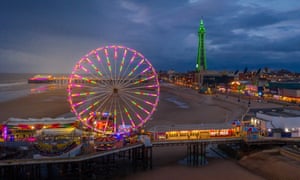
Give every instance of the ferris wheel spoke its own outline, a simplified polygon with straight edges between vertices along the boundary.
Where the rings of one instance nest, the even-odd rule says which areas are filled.
[[[137,72],[136,71],[141,65],[145,60],[146,59],[142,59],[128,74],[126,78],[127,79],[129,80],[122,85],[125,86],[129,84],[130,82],[135,81],[138,76],[143,75],[143,73],[136,73],[135,76],[131,77],[133,73]],[[148,69],[147,67],[146,69]]]
[[[114,50],[114,85],[116,85],[117,77],[117,61],[118,55],[117,48],[115,45]]]
[[[158,94],[152,93],[148,93],[140,91],[136,91],[132,92],[127,92],[129,93],[138,95],[145,96],[158,97]]]
[[[92,104],[90,104],[90,105],[86,107],[86,105],[79,106],[77,109],[78,109],[78,115],[81,115],[79,116],[85,117],[84,113],[85,114],[89,116],[88,110],[89,111],[95,112],[93,111],[95,110],[91,110],[96,108],[98,104],[100,104],[101,101],[99,100],[97,101],[96,101]]]
[[[94,107],[98,104],[99,104],[99,101],[97,101],[95,102],[89,106],[84,109],[84,110],[79,113],[80,117],[82,115],[89,110]]]
[[[111,63],[110,60],[107,48],[105,48],[104,51],[106,59],[106,61],[110,74],[110,79],[113,80],[112,73]]]
[[[74,84],[73,83],[72,88],[77,88],[75,89],[80,88],[94,88],[94,86],[89,86],[85,84]],[[76,82],[74,81],[76,80],[72,81],[70,82]]]
[[[148,111],[142,107],[137,103],[129,98],[125,97],[123,98],[126,99],[126,102],[130,102],[132,104],[136,107],[137,107],[145,113],[147,114]],[[127,104],[128,106],[132,112],[132,115],[133,113],[135,117],[136,116],[138,120],[140,120],[141,123],[143,123],[143,121],[139,113],[134,109],[133,110],[133,106],[128,103]]]
[[[122,124],[122,127],[125,128],[125,123],[122,111],[120,103],[120,100],[118,100],[117,103],[117,107],[118,107],[121,120]]]
[[[108,95],[104,94],[99,94],[101,95],[94,96],[81,101],[77,102],[73,104],[73,107],[77,107],[77,106],[82,104],[87,103],[90,101],[97,99],[100,101],[103,99],[100,97],[105,97]]]
[[[107,86],[108,85],[109,85],[104,79],[103,81],[103,77],[104,77],[102,72],[96,67],[94,63],[92,63],[92,61],[87,57],[86,56],[86,60],[92,68],[96,74],[94,74],[94,73],[90,71],[90,73],[96,80],[97,78],[97,82],[101,83],[100,82]],[[101,77],[98,77],[99,76]]]
[[[96,92],[85,92],[83,93],[75,93],[71,94],[72,97],[85,96],[96,94]]]
[[[99,81],[98,87],[95,88],[103,89],[101,88],[107,89],[111,89],[113,87],[111,83],[110,84],[110,80],[103,80]]]
[[[73,103],[72,107],[75,108],[81,105],[83,105],[83,104],[88,102],[88,100],[83,100],[81,101],[80,101],[76,102],[78,101],[74,102]]]
[[[81,64],[77,66],[87,74],[91,75],[95,81],[95,82],[100,80],[100,79],[97,74],[95,76],[94,72],[90,71],[90,68],[87,67],[82,64],[81,66]],[[88,65],[93,67],[93,66],[95,67],[94,63],[93,65],[92,62],[87,58],[83,59],[82,60],[89,62],[88,63]],[[101,72],[100,73],[101,75]]]
[[[130,77],[140,66],[144,61],[144,59],[142,59],[129,73],[127,76]]]
[[[140,90],[146,89],[150,91],[152,91],[156,90],[151,88],[156,88],[159,86],[156,84],[152,84],[150,85],[144,86],[140,86],[128,87],[124,87],[123,86],[122,91],[128,92],[129,91],[140,89],[142,89]]]
[[[138,118],[141,123],[144,123],[145,122],[140,115],[136,112],[135,114],[137,118]]]
[[[126,75],[126,73],[129,68],[129,67],[135,59],[137,55],[137,53],[135,50],[134,53],[129,62],[127,65],[125,72]]]
[[[98,94],[103,95],[101,94],[106,95],[110,93],[108,91],[104,91],[104,90],[100,92],[98,91],[92,91],[79,93],[75,93],[71,94],[73,93],[68,94],[72,97],[80,97],[94,95],[95,95],[97,98]]]
[[[111,94],[111,91],[103,89],[104,90],[99,90],[95,89],[97,93],[95,94],[98,95],[103,95],[107,96]]]
[[[114,100],[113,115],[113,130],[115,134],[117,131],[117,101],[115,98]]]
[[[129,120],[132,127],[135,128],[136,127],[135,123],[128,110],[129,108],[131,111],[131,106],[128,104],[126,100],[125,100],[121,97],[119,98],[121,98],[123,103],[124,103],[123,109],[125,114],[128,118],[128,120]]]
[[[94,63],[92,63],[92,62],[87,56],[86,59],[87,61],[97,74],[101,77],[103,76],[102,72],[96,67]]]
[[[109,88],[108,85],[103,84],[99,84],[99,83],[96,85],[91,86],[85,83],[81,84],[73,84],[70,86],[74,89],[80,90],[80,89],[84,90],[85,89],[93,89],[98,88],[103,89],[101,88],[107,89]],[[74,83],[76,82],[76,80],[72,80],[69,82]]]
[[[77,102],[73,104],[74,109],[75,107],[81,105],[80,108],[80,109],[84,109],[82,110],[86,109],[88,108],[88,110],[90,110],[90,108],[87,107],[89,107],[91,106],[96,107],[96,105],[100,103],[102,99],[103,99],[107,96],[102,97],[102,98],[99,96],[98,96],[84,100],[84,102],[82,101]],[[97,102],[96,104],[92,103],[94,104],[90,105],[88,103],[93,100],[94,100],[97,99],[95,102]],[[95,97],[99,97],[97,98]]]
[[[90,79],[77,74],[73,74],[73,75],[81,80],[88,82],[88,83],[96,85],[98,83],[95,81]]]
[[[129,62],[128,64],[127,62],[126,70],[125,68],[124,73],[122,73],[121,77],[124,77],[124,80],[126,80],[126,76],[125,75],[129,74],[127,72],[130,66],[135,59],[137,55],[137,52],[136,51],[132,52],[134,53],[131,58]],[[124,81],[119,82],[121,83]]]
[[[112,98],[111,103],[110,110],[109,111],[113,117],[112,116],[113,120],[112,118],[113,123],[112,121],[112,127],[111,127],[113,132],[115,132],[115,125],[114,116],[115,112],[114,114],[115,108],[115,98]]]
[[[136,126],[130,114],[125,106],[124,107],[124,111],[128,118],[130,122],[132,127],[135,128]]]
[[[122,71],[124,67],[125,60],[127,53],[128,52],[126,48],[124,48],[124,52],[122,58],[119,69],[119,71],[117,79],[117,85],[119,85],[120,84]]]
[[[125,96],[129,98],[132,98],[141,102],[143,102],[150,105],[152,105],[154,104],[149,101],[142,98],[135,94],[125,93],[127,94],[123,94],[123,96]]]
[[[145,72],[146,72],[152,68],[150,67],[148,67],[144,69],[141,73],[137,74],[133,77],[129,79],[128,80],[127,82],[123,84],[123,86],[127,86],[128,84],[132,84],[132,82],[136,82],[136,80],[138,77],[139,76],[145,74]]]
[[[124,49],[124,51],[123,55],[119,69],[119,75],[121,75],[124,65],[126,54],[127,56],[127,49]],[[119,76],[119,80],[120,78],[122,76]]]
[[[140,75],[141,74],[137,73],[133,76],[132,75],[136,70],[133,69],[127,73],[123,75],[123,81],[121,81],[122,85],[124,85],[132,81]],[[135,67],[137,67],[136,65]]]
[[[105,76],[108,75],[108,74],[102,60],[98,52],[96,51],[95,50],[95,55],[98,62],[100,66],[100,69],[102,65],[103,69],[103,73],[102,73],[104,78],[108,78]]]
[[[103,108],[107,103],[107,101],[112,97],[110,96],[105,96],[105,97],[101,104],[99,104],[99,105],[95,111],[95,112],[99,112],[100,109],[105,109]]]
[[[152,76],[146,77],[132,83],[135,84],[133,85],[139,84],[144,82],[155,78],[155,77],[153,74]]]
[[[110,101],[107,102],[108,106],[109,104],[108,113],[108,117],[107,115],[105,126],[103,131],[106,132],[109,124],[110,118],[110,114],[112,113],[113,99],[110,98]]]
[[[133,105],[144,112],[148,115],[151,113],[146,109],[142,107],[139,103],[125,96],[124,97],[126,100],[127,98],[127,102],[128,101]]]
[[[129,98],[131,98],[139,101],[149,105],[152,107],[150,108],[153,108],[157,105],[151,102],[138,97],[128,94],[125,94],[127,95],[123,95]]]

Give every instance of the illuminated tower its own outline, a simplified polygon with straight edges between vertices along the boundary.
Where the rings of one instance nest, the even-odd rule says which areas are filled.
[[[198,50],[196,66],[196,72],[199,72],[203,70],[207,70],[207,66],[205,52],[205,48],[204,44],[205,38],[205,29],[204,24],[202,19],[200,22],[200,26],[198,32],[199,41],[198,42]]]

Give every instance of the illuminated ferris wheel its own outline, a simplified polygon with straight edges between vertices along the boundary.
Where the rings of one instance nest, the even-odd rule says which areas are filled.
[[[133,49],[122,46],[113,45],[98,48],[89,52],[88,54],[81,58],[75,66],[69,79],[68,86],[68,99],[72,110],[83,124],[87,127],[99,133],[108,134],[124,133],[133,130],[137,129],[142,126],[148,121],[158,105],[160,88],[157,73],[149,61],[140,53]]]

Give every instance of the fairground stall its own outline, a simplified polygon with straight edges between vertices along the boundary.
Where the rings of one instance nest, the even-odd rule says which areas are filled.
[[[69,128],[73,128],[79,125],[75,117],[70,117],[72,118],[47,118],[35,119],[31,118],[27,119],[15,118],[10,118],[6,121],[3,122],[1,126],[1,137],[2,141],[35,141],[37,135],[39,135],[43,130],[48,129],[58,129],[63,128],[62,131],[66,132],[68,127]]]

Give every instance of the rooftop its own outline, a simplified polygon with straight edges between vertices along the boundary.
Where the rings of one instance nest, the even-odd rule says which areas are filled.
[[[264,109],[251,109],[249,114],[257,114],[255,113],[265,114],[270,116],[285,117],[300,117],[300,111],[295,109],[283,108],[268,108]]]

